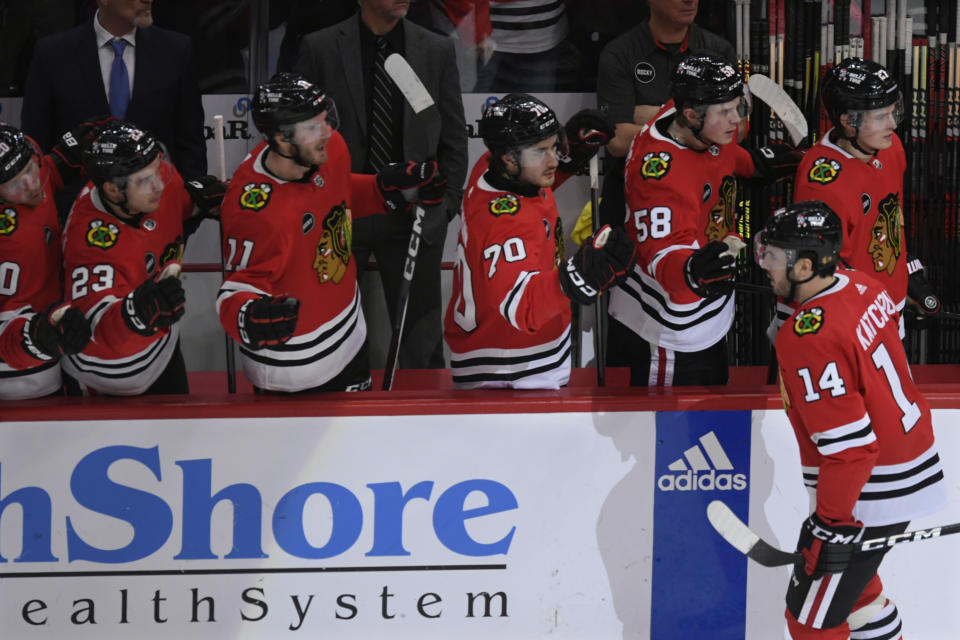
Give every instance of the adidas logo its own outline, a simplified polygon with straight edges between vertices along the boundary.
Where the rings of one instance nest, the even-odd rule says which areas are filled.
[[[867,288],[863,285],[858,283],[854,283],[859,293],[862,295],[866,292]]]
[[[684,451],[682,456],[668,466],[669,473],[661,475],[657,480],[658,488],[662,491],[705,491],[716,490],[727,491],[734,490],[741,491],[747,488],[746,474],[740,473],[731,473],[734,468],[713,431],[699,437],[699,445],[695,445]]]

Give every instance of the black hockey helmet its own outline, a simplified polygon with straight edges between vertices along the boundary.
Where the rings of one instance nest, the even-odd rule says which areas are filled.
[[[715,54],[703,51],[691,51],[678,64],[671,75],[671,95],[678,110],[702,105],[721,104],[745,97],[745,85],[743,77],[735,67]]]
[[[763,229],[755,237],[754,244],[756,261],[760,264],[766,252],[766,245],[782,248],[787,255],[787,273],[802,256],[812,258],[815,275],[825,276],[832,274],[835,270],[842,241],[842,223],[838,215],[825,202],[814,200],[796,202],[776,210]]]
[[[827,72],[821,87],[822,102],[830,121],[836,126],[840,126],[840,116],[846,113],[868,111],[885,107],[902,102],[900,87],[895,78],[881,65],[873,61],[856,58],[846,58]],[[850,125],[856,128],[860,126],[860,120],[855,113]],[[893,116],[899,125],[902,109]]]
[[[20,173],[37,151],[33,143],[23,132],[16,128],[5,124],[0,124],[0,185],[8,182]]]
[[[276,74],[265,83],[259,86],[253,98],[251,111],[254,124],[261,133],[269,138],[284,128],[314,117],[326,111],[328,124],[333,129],[337,128],[336,110],[332,99],[326,96],[323,91],[298,73],[281,72]]]
[[[112,121],[103,127],[92,140],[89,148],[83,152],[82,160],[84,169],[88,177],[99,187],[106,182],[115,182],[147,167],[161,154],[162,148],[158,141],[149,133],[126,121]]]
[[[521,149],[546,139],[553,135],[562,133],[563,127],[553,110],[540,100],[527,94],[519,93],[511,93],[485,108],[478,127],[479,133],[485,144],[495,155],[511,150]]]

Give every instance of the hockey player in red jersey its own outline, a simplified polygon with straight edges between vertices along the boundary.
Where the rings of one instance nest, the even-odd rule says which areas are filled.
[[[80,175],[81,149],[105,122],[97,119],[80,124],[62,137],[47,156],[42,156],[34,143],[15,127],[0,124],[0,400],[35,398],[60,393],[62,386],[59,358],[64,354],[77,353],[87,345],[90,337],[89,324],[80,310],[60,304],[62,294],[60,225],[53,196],[67,182]]]
[[[912,381],[898,332],[896,303],[888,290],[864,271],[836,270],[838,254],[842,254],[843,223],[827,204],[819,201],[803,201],[777,211],[755,240],[756,258],[778,296],[795,303],[795,310],[777,334],[776,345],[783,401],[798,441],[804,480],[815,502],[814,511],[801,527],[797,548],[806,562],[796,565],[786,594],[788,626],[793,639],[900,639],[900,617],[876,573],[888,548],[852,554],[853,542],[905,532],[911,518],[932,513],[946,502],[943,475],[934,439],[929,406]]]
[[[152,135],[127,122],[117,121],[102,128],[83,155],[83,166],[91,182],[80,193],[69,214],[64,233],[65,299],[85,313],[92,331],[92,341],[82,352],[65,357],[63,371],[76,381],[80,391],[111,395],[137,395],[143,393],[189,393],[185,365],[179,346],[179,320],[184,312],[185,296],[178,275],[186,235],[185,228],[196,221],[195,207],[204,214],[217,207],[224,186],[212,176],[185,184],[177,171],[165,158],[159,143]]]
[[[585,110],[573,116],[564,127],[546,104],[527,94],[509,94],[486,109],[479,125],[479,132],[489,150],[474,166],[465,193],[452,295],[445,316],[445,338],[450,348],[454,385],[459,388],[557,388],[568,383],[571,364],[571,324],[570,299],[580,304],[593,304],[598,294],[622,279],[635,258],[633,244],[621,229],[605,231],[587,241],[569,261],[564,257],[564,234],[552,191],[600,149],[613,134],[612,126],[600,112]]]
[[[792,175],[799,155],[789,149],[749,151],[735,144],[739,125],[748,112],[743,78],[735,68],[712,53],[689,53],[673,71],[670,101],[634,139],[626,163],[626,229],[638,244],[638,261],[626,281],[610,297],[611,336],[629,352],[610,357],[608,365],[627,364],[631,367],[631,386],[657,386],[726,384],[728,375],[726,335],[732,323],[734,310],[733,265],[743,243],[735,231],[736,176],[776,179]]]
[[[388,215],[407,215],[414,199],[431,205],[442,201],[445,181],[434,162],[389,164],[376,175],[351,174],[348,148],[336,128],[336,111],[332,100],[298,74],[282,73],[259,87],[252,104],[253,121],[266,140],[257,146],[237,169],[224,200],[222,220],[228,275],[219,292],[216,305],[221,322],[230,336],[239,343],[243,369],[257,390],[274,392],[325,391],[355,391],[371,389],[365,325],[356,278],[356,265],[351,252],[351,218],[389,210]]]
[[[847,58],[831,69],[824,79],[821,92],[824,108],[834,126],[808,152],[798,168],[795,181],[795,200],[817,199],[828,203],[843,221],[844,242],[840,257],[847,265],[872,275],[888,289],[899,311],[903,310],[908,293],[926,314],[939,312],[940,303],[923,276],[922,267],[908,275],[908,258],[903,225],[903,177],[907,164],[903,147],[895,131],[903,116],[901,91],[897,81],[882,65],[869,60]],[[780,307],[781,316],[790,311]]]

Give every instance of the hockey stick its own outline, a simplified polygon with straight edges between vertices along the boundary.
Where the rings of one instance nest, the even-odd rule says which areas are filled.
[[[783,89],[766,76],[759,74],[753,74],[750,78],[748,84],[751,94],[766,103],[783,123],[794,145],[799,145],[808,134],[808,125],[803,113]]]
[[[425,215],[424,209],[418,203],[414,209],[414,218],[396,304],[392,334],[383,376],[382,390],[391,391],[397,365],[400,345],[414,272],[422,234],[422,222]],[[384,63],[386,72],[397,86],[414,112],[419,113],[435,103],[417,75],[404,58],[395,53],[387,57]]]
[[[223,123],[223,115],[214,115],[213,120],[214,135],[218,160],[218,176],[221,181],[226,181],[226,168]],[[236,394],[236,376],[235,353],[231,337],[225,333],[225,351],[228,394]],[[220,263],[222,280],[226,280],[226,265],[223,250],[224,244],[223,223],[218,217],[218,224],[220,244]]]
[[[595,357],[597,372],[597,383],[599,387],[605,387],[605,346],[605,324],[606,297],[598,296],[594,306],[595,316],[594,341]],[[591,157],[589,164],[590,186],[590,194],[592,213],[592,230],[595,237],[599,229],[599,198],[598,175],[598,158],[596,154]]]
[[[753,560],[766,567],[775,567],[789,565],[805,561],[801,552],[786,552],[766,542],[755,533],[722,501],[714,500],[707,506],[707,517],[714,529],[730,544]],[[926,529],[922,529],[861,541],[855,544],[854,553],[860,553],[874,551],[900,544],[936,538],[960,532],[960,522]]]

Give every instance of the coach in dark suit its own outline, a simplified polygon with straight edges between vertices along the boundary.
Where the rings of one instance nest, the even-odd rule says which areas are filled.
[[[467,167],[467,141],[463,106],[453,40],[428,31],[405,19],[408,3],[403,0],[360,0],[360,14],[304,37],[294,69],[322,88],[336,103],[340,123],[339,130],[349,146],[354,173],[374,173],[383,162],[436,160],[448,178],[445,203],[426,214],[423,236],[410,295],[399,361],[401,368],[443,368],[443,357],[440,265],[448,220],[458,213]],[[371,251],[377,258],[389,313],[393,315],[410,233],[410,221],[397,216],[372,216],[354,221],[353,245],[358,267],[366,266]],[[415,115],[393,83],[385,81],[376,64],[392,52],[403,55],[424,84],[436,104]]]
[[[206,174],[206,152],[203,134],[203,112],[201,97],[192,64],[192,45],[188,36],[152,26],[151,2],[143,0],[98,0],[98,10],[92,21],[38,41],[27,78],[21,117],[22,129],[47,151],[59,135],[91,116],[111,113],[136,124],[161,140],[180,173],[188,178]],[[124,88],[122,70],[128,83]]]

